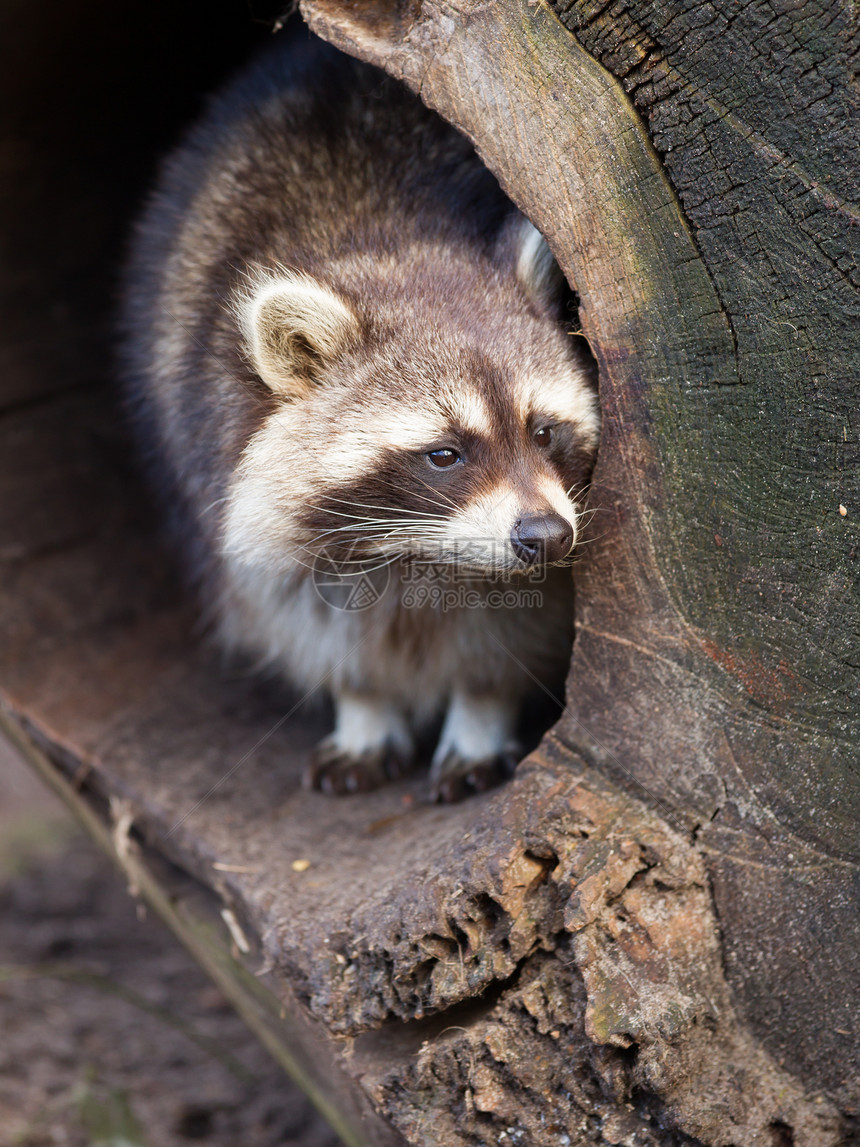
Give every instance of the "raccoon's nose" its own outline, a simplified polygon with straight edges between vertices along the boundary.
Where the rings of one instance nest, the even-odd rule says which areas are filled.
[[[564,558],[569,552],[573,543],[573,530],[570,524],[558,514],[552,513],[544,515],[530,515],[516,521],[511,534],[512,547],[519,558],[528,564],[540,564],[556,562]]]

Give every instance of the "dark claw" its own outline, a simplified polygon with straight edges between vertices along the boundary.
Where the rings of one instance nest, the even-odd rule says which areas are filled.
[[[493,763],[484,763],[475,766],[470,770],[466,776],[467,783],[477,792],[483,792],[494,786],[501,779],[498,774],[498,770]]]
[[[406,776],[411,769],[411,762],[393,749],[388,747],[384,756],[383,765],[387,778],[391,780],[398,780]]]
[[[453,753],[435,765],[431,773],[431,799],[437,803],[454,803],[475,792],[484,792],[497,785],[512,775],[518,761],[518,755],[512,751],[506,751],[480,761],[466,760]]]
[[[370,792],[392,779],[398,779],[408,771],[410,762],[388,745],[356,756],[345,753],[328,739],[316,746],[303,776],[303,786],[310,790],[318,790],[328,795],[340,795]]]
[[[457,803],[467,795],[466,777],[462,774],[445,776],[431,785],[431,799],[436,803]]]

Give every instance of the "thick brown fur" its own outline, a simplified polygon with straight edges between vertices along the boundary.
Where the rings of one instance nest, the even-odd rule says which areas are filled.
[[[512,207],[465,140],[384,75],[312,40],[273,49],[216,101],[204,121],[172,157],[138,230],[126,284],[124,363],[134,413],[191,567],[227,644],[248,650],[302,689],[326,688],[335,696],[339,723],[309,772],[310,783],[337,792],[378,784],[414,754],[413,727],[448,712],[433,765],[435,792],[450,799],[491,782],[514,752],[515,715],[526,692],[558,675],[570,654],[570,569],[528,560],[511,540],[523,521],[555,522],[559,554],[574,543],[600,426],[589,365],[562,321],[558,271],[540,237]],[[320,590],[321,572],[389,586],[367,609],[336,609]],[[422,597],[413,584],[432,568],[445,587]],[[445,451],[457,461],[442,468],[435,463]]]

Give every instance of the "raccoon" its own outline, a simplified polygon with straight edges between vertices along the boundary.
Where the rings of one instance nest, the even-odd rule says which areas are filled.
[[[430,774],[433,798],[451,801],[497,782],[517,760],[516,723],[525,697],[565,672],[572,636],[571,554],[580,530],[585,492],[600,433],[593,367],[562,319],[563,279],[541,235],[514,209],[467,140],[384,74],[312,39],[275,45],[222,94],[168,162],[137,230],[124,286],[123,361],[133,412],[182,546],[225,646],[250,653],[302,691],[327,691],[334,700],[335,727],[311,758],[304,783],[332,794],[369,790],[412,765],[421,729],[439,728]],[[332,601],[328,588],[336,583],[365,591],[358,605]]]

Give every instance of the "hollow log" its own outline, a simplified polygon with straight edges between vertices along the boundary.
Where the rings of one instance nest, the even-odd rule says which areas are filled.
[[[0,147],[14,177],[0,192],[8,257],[2,280],[9,367],[0,383],[0,710],[3,726],[200,960],[352,1145],[683,1144],[835,1147],[857,1135],[858,839],[858,419],[849,366],[856,346],[856,119],[848,80],[847,10],[751,1],[653,9],[638,0],[602,5],[379,3],[303,0],[303,13],[317,32],[402,79],[469,136],[512,198],[544,232],[581,299],[581,324],[599,363],[604,432],[591,503],[599,511],[577,567],[577,636],[564,716],[505,788],[446,809],[424,803],[422,778],[337,801],[300,790],[302,763],[322,728],[271,683],[229,676],[199,639],[132,466],[105,349],[112,279],[141,172],[140,133],[146,124],[149,153],[169,131],[155,122],[150,86],[154,56],[170,89],[202,32],[189,4],[166,63],[157,18],[145,29],[102,3],[61,7],[48,31],[22,3],[6,9],[3,42],[16,44],[20,63],[0,78],[9,106],[25,108]],[[214,6],[228,46],[237,17]]]
[[[633,0],[614,5],[562,0],[555,12],[540,4],[347,5],[331,0],[304,0],[303,9],[315,30],[401,78],[470,137],[513,199],[543,231],[581,298],[581,323],[598,359],[605,430],[592,498],[597,536],[578,568],[577,644],[569,684],[569,706],[555,734],[566,745],[694,836],[713,883],[727,973],[737,1001],[768,1048],[802,1077],[835,1092],[855,1112],[858,1104],[858,814],[860,810],[860,461],[858,407],[858,91],[851,68],[851,12],[840,4],[677,3],[660,10]]]

